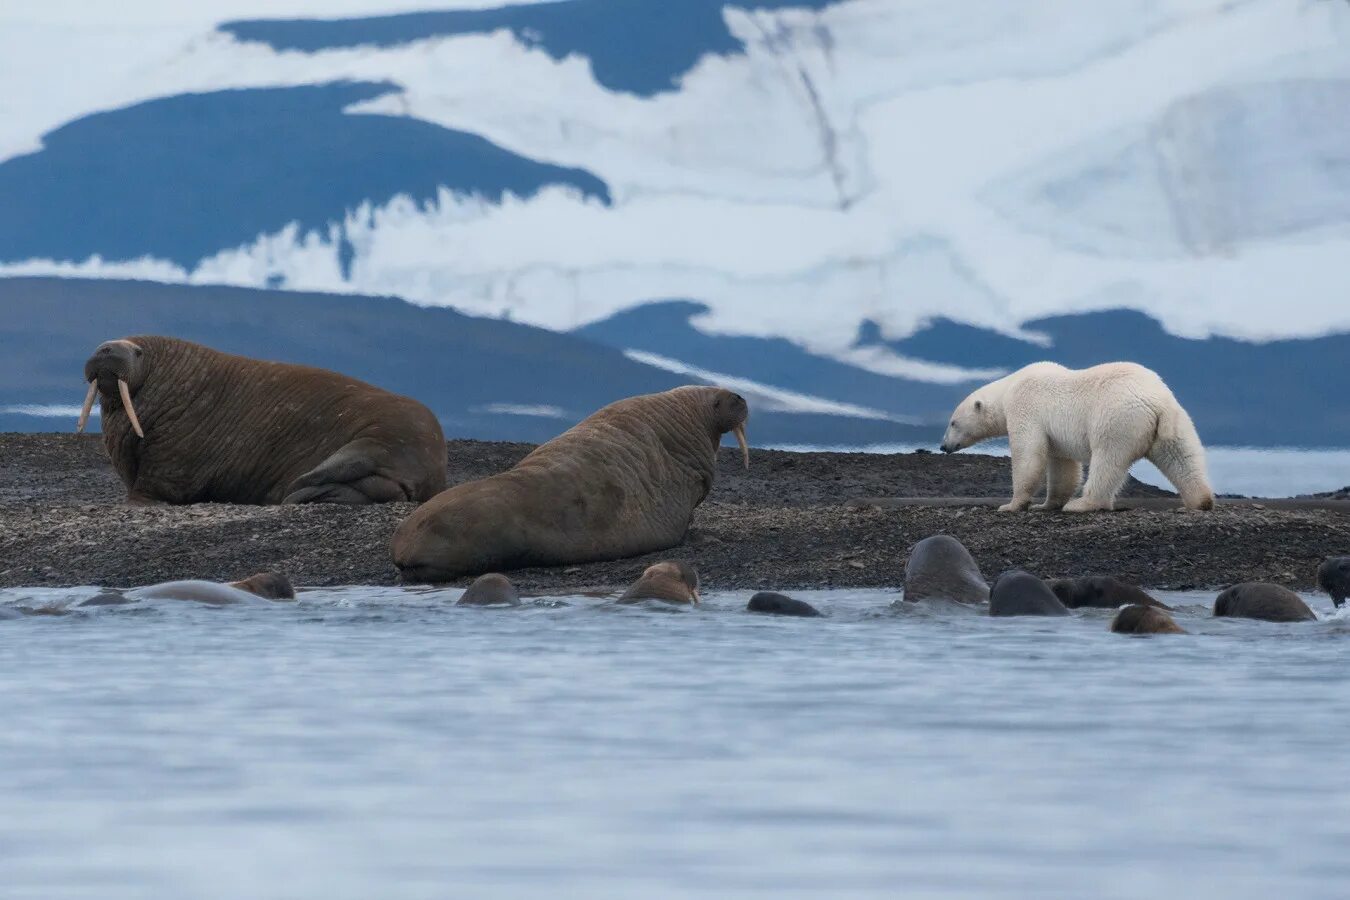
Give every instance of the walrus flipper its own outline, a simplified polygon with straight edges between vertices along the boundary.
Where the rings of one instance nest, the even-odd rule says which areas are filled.
[[[282,502],[286,504],[323,503],[365,504],[407,500],[412,499],[410,491],[403,485],[380,472],[368,442],[355,441],[340,448],[316,467],[300,476],[289,486]]]

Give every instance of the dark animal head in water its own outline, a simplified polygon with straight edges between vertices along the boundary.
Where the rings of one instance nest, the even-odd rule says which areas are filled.
[[[619,602],[634,602],[646,599],[653,599],[673,603],[687,603],[695,605],[700,603],[698,573],[692,565],[682,561],[662,561],[648,567],[639,579],[630,586],[620,598]]]
[[[1318,571],[1318,582],[1320,587],[1330,595],[1336,607],[1340,607],[1350,595],[1350,556],[1331,557],[1323,562]]]
[[[296,598],[293,586],[285,576],[274,572],[257,573],[239,581],[231,582],[231,586],[266,599],[275,600],[292,600]]]

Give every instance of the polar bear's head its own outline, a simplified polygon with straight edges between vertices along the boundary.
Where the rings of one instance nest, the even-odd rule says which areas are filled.
[[[993,396],[986,396],[989,385],[966,397],[956,408],[944,436],[940,449],[945,453],[953,453],[992,437],[1006,433],[1006,425]]]

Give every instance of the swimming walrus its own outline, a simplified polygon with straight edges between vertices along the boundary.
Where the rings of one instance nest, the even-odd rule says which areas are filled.
[[[922,539],[912,548],[905,566],[903,600],[914,602],[931,599],[939,599],[974,604],[986,602],[989,598],[989,587],[973,557],[962,543],[951,535],[939,534]]]
[[[132,503],[170,503],[223,502],[258,504],[318,502],[363,503],[429,499],[445,487],[446,447],[438,420],[423,404],[337,373],[312,367],[255,360],[169,337],[139,336],[102,343],[86,363],[84,375],[89,387],[78,425],[82,431],[96,396],[100,399],[104,443]]]
[[[746,608],[748,612],[773,615],[800,617],[822,617],[822,613],[808,603],[776,592],[761,591],[751,596]]]
[[[1232,617],[1256,619],[1274,622],[1316,621],[1316,616],[1301,598],[1291,590],[1282,586],[1268,583],[1248,582],[1229,587],[1217,596],[1213,609],[1213,615],[1217,617]]]
[[[1069,611],[1041,579],[1022,570],[1008,570],[997,577],[990,592],[989,616],[1069,616]]]
[[[271,572],[261,572],[237,581],[222,583],[204,580],[178,580],[124,590],[106,590],[80,603],[80,607],[121,605],[145,599],[165,599],[195,601],[217,606],[251,602],[256,598],[271,600],[295,600],[295,592],[291,582],[282,574]]]
[[[1122,607],[1114,617],[1109,630],[1114,633],[1135,635],[1150,634],[1186,634],[1185,630],[1178,625],[1162,607],[1137,604],[1132,604]]]
[[[1131,604],[1170,610],[1169,606],[1158,601],[1138,587],[1110,576],[1091,576],[1074,578],[1048,580],[1047,585],[1067,608],[1116,608]]]
[[[646,568],[638,580],[628,587],[618,599],[618,603],[633,603],[645,600],[658,600],[670,603],[696,605],[700,604],[698,572],[692,565],[682,561],[661,561]]]
[[[457,601],[455,605],[466,606],[496,606],[500,605],[515,606],[520,605],[520,597],[517,588],[507,577],[498,573],[489,573],[478,577]]]
[[[1319,586],[1330,595],[1335,606],[1339,608],[1350,594],[1350,556],[1327,558],[1319,568],[1317,573]]]
[[[542,445],[505,473],[451,487],[414,511],[396,530],[392,543],[392,555],[405,581],[446,581],[461,576],[539,565],[547,566],[617,559],[675,547],[684,539],[694,512],[713,486],[717,450],[723,433],[735,433],[747,468],[750,458],[743,428],[749,412],[743,397],[717,387],[687,386],[665,392],[629,398],[606,406],[558,437]]]

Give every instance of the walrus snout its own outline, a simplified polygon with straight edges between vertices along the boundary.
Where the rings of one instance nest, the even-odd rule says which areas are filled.
[[[95,397],[105,384],[110,391],[112,382],[116,382],[118,395],[135,434],[141,438],[145,437],[131,398],[129,382],[139,383],[141,362],[144,355],[143,349],[134,342],[123,339],[103,342],[86,363],[84,369],[85,378],[89,385],[77,425],[77,433],[82,433],[90,416]]]

